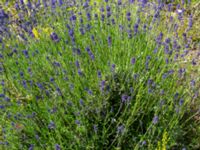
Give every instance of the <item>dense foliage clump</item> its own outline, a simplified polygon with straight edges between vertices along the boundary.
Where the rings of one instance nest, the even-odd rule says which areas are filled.
[[[39,1],[22,0],[18,1],[5,1],[0,8],[0,117],[0,149],[10,150],[27,149],[65,149],[147,149],[151,150],[180,149],[199,149],[200,133],[199,122],[199,87],[200,87],[198,67],[200,52],[193,53],[193,49],[198,49],[197,44],[198,40],[194,39],[191,35],[194,23],[193,14],[185,9],[190,7],[190,1],[174,2],[167,1],[131,0],[105,0],[99,1],[83,0],[61,0]]]

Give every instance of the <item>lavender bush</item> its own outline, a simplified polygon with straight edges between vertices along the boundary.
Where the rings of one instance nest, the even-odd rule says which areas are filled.
[[[21,0],[12,2],[6,1],[0,8],[0,73],[1,77],[0,96],[0,145],[1,149],[9,150],[28,149],[53,149],[57,150],[74,149],[147,149],[151,150],[180,149],[199,149],[200,132],[199,123],[199,72],[198,68],[200,52],[193,53],[192,58],[190,55],[194,45],[190,32],[193,27],[193,14],[186,13],[186,8],[190,6],[190,1],[179,3],[158,0],[154,2],[147,0],[99,0],[95,1],[89,0],[60,0],[40,1]]]

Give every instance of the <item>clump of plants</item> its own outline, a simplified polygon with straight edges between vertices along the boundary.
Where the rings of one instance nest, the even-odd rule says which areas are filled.
[[[199,111],[194,106],[199,104],[199,79],[192,75],[190,70],[197,65],[199,54],[183,65],[193,45],[192,39],[188,34],[192,27],[192,14],[188,19],[187,26],[184,26],[184,31],[181,35],[179,29],[183,30],[184,10],[182,5],[177,5],[177,9],[172,8],[174,3],[153,2],[146,0],[131,0],[123,1],[119,0],[91,1],[87,0],[83,1],[54,0],[33,2],[20,0],[11,4],[7,2],[7,6],[12,7],[17,14],[20,20],[17,25],[10,20],[16,19],[9,16],[9,11],[4,10],[5,5],[1,10],[2,26],[4,30],[0,42],[0,73],[1,77],[0,98],[0,116],[1,121],[0,128],[0,146],[5,149],[114,149],[199,149],[199,131]]]

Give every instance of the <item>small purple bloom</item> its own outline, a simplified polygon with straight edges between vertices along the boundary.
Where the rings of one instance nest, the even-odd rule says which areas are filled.
[[[137,60],[133,57],[132,59],[131,57],[131,64],[134,65],[136,61]]]
[[[177,100],[177,99],[179,95],[180,94],[176,92],[174,96],[174,99]]]
[[[56,7],[56,0],[51,0],[51,7],[54,8]]]
[[[114,26],[115,23],[115,19],[113,18],[112,17],[111,21]]]
[[[78,69],[78,73],[81,77],[83,75],[83,71],[82,73],[81,69]]]
[[[147,144],[146,140],[145,142],[144,140],[142,143],[143,146]]]
[[[164,41],[168,44],[169,44],[171,40],[172,39],[168,38]]]
[[[25,88],[26,90],[27,86],[26,80],[23,80],[22,83],[24,88]]]
[[[105,89],[105,85],[106,81],[104,80],[102,81],[101,82],[100,87],[101,91],[104,91]]]
[[[98,18],[98,14],[95,13],[94,16],[96,21]]]
[[[75,120],[75,122],[78,126],[79,125],[81,124],[79,120]]]
[[[54,82],[55,80],[52,76],[50,79],[50,82]]]
[[[55,127],[56,127],[54,122],[52,121],[51,121],[48,126],[49,129],[55,129]]]
[[[179,101],[179,105],[182,106],[184,102],[183,98],[182,97]]]
[[[122,5],[122,1],[120,0],[118,0],[118,5]]]
[[[116,68],[115,64],[112,64],[111,67],[111,71],[114,72],[115,70],[115,66]]]
[[[97,125],[93,125],[94,132],[96,133],[98,130],[98,126]]]
[[[124,103],[129,101],[130,100],[130,96],[126,95],[128,94],[123,94],[121,97],[122,102]]]
[[[89,7],[88,1],[86,1],[83,5],[84,9],[85,8]]]
[[[90,90],[87,90],[89,95],[92,95],[94,93]]]
[[[61,40],[57,37],[59,36],[54,32],[52,32],[50,36],[53,41],[55,42],[59,42]]]
[[[107,4],[106,9],[106,11],[109,11],[107,12],[111,11],[110,5],[109,7]]]
[[[135,0],[129,0],[129,3],[133,4]]]
[[[139,25],[136,23],[134,26],[134,34],[137,34]]]
[[[78,61],[76,61],[75,64],[77,68],[80,68],[80,65]]]
[[[58,0],[59,2],[59,6],[62,6],[63,5],[63,1],[62,0]]]
[[[91,20],[91,16],[89,12],[85,15],[87,15],[87,20],[90,21]]]
[[[55,146],[55,150],[61,150],[61,148],[59,144],[56,144]]]
[[[29,57],[28,50],[24,50],[22,51],[26,58],[28,58]]]
[[[105,15],[103,14],[101,14],[101,21],[103,22],[105,18]]]
[[[195,80],[191,80],[190,83],[190,84],[193,88],[195,85]]]
[[[101,71],[99,70],[98,69],[97,74],[98,78],[101,78]]]
[[[154,116],[153,120],[153,124],[157,124],[159,119],[158,116]]]
[[[103,12],[105,11],[103,6],[102,8],[101,6],[100,11]]]
[[[79,101],[80,105],[82,105],[83,107],[84,103],[82,99],[81,98]]]
[[[195,60],[193,58],[192,60],[192,64],[193,66],[197,64]]]
[[[34,145],[32,144],[31,144],[28,150],[33,150],[34,149]]]
[[[117,127],[117,132],[118,134],[122,134],[123,133],[125,128],[124,125],[121,125]]]
[[[112,43],[112,39],[111,36],[108,36],[108,40],[107,38],[108,42],[109,47]]]

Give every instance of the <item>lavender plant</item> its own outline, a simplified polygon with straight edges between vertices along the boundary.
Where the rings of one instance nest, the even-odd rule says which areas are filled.
[[[70,1],[66,0],[36,1],[15,1],[13,8],[19,17],[12,16],[12,12],[3,10],[5,6],[0,9],[0,17],[2,33],[0,37],[0,73],[1,77],[0,96],[0,116],[1,121],[0,128],[0,148],[5,149],[54,149],[58,150],[65,149],[166,149],[198,149],[200,136],[199,121],[199,71],[197,67],[200,52],[187,62],[183,63],[192,49],[192,37],[187,36],[192,27],[192,14],[185,20],[183,5],[178,5],[175,10],[171,9],[172,3],[166,4],[161,1],[153,2],[146,0],[106,0],[102,1],[78,0]],[[182,27],[184,23],[188,24],[181,33]],[[6,6],[12,7],[7,1]],[[195,73],[190,71],[195,68]]]

